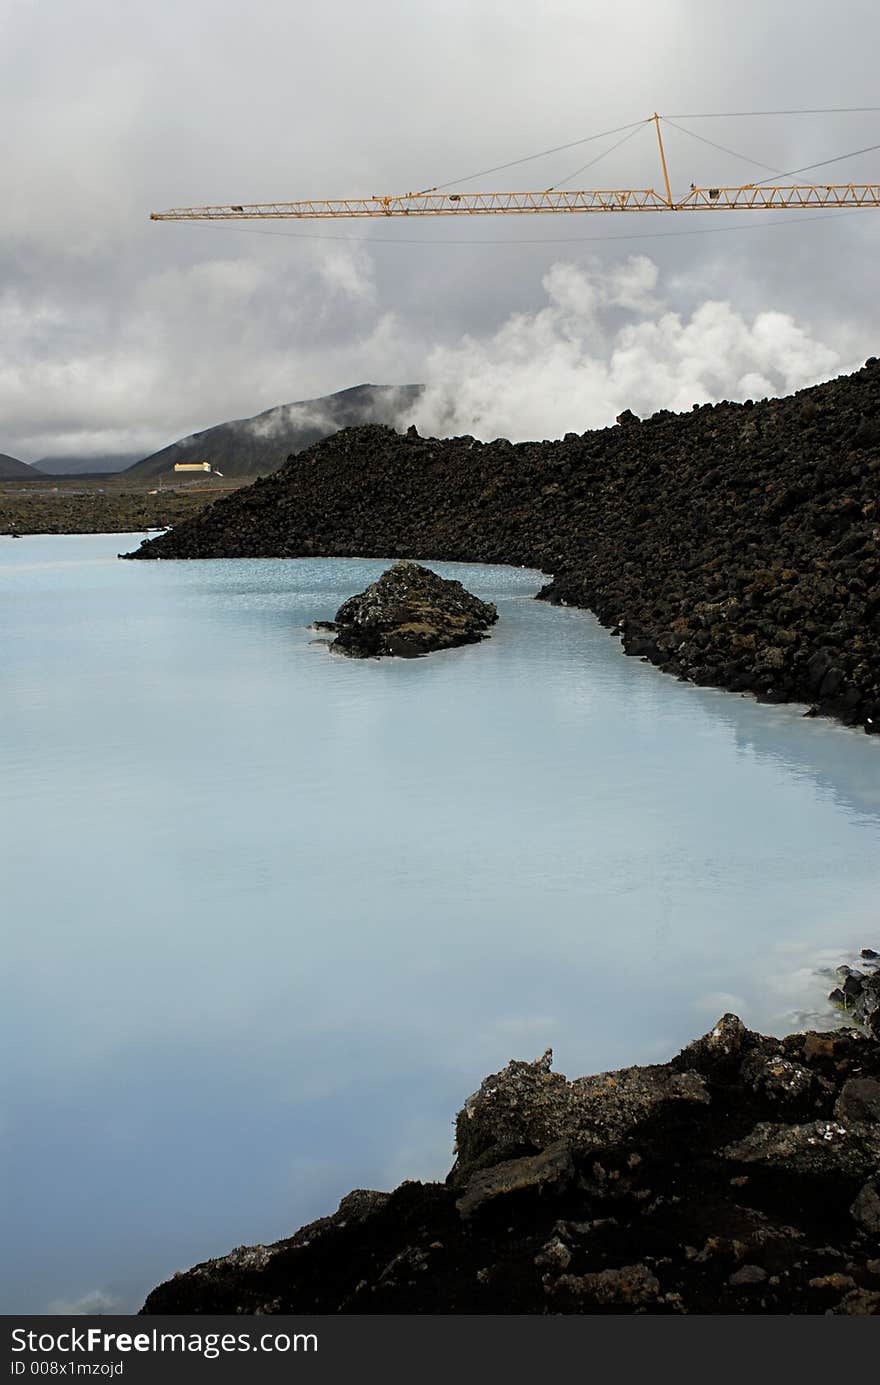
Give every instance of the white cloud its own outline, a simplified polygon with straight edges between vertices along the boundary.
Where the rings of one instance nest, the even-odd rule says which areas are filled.
[[[471,433],[486,440],[500,435],[515,440],[548,437],[609,425],[625,407],[646,416],[661,408],[685,411],[697,402],[787,393],[859,364],[857,359],[842,363],[837,351],[785,313],[768,310],[749,318],[729,302],[712,300],[699,304],[687,317],[667,309],[657,291],[661,284],[657,265],[643,255],[606,269],[597,261],[554,264],[542,280],[548,303],[534,312],[514,314],[494,332],[483,337],[465,336],[457,345],[434,348],[426,362],[427,391],[410,415],[421,431],[432,433]]]

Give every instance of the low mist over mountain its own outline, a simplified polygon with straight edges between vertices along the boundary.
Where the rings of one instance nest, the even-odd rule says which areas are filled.
[[[36,479],[33,467],[11,456],[0,453],[0,480]]]
[[[178,462],[210,461],[214,467],[228,476],[266,475],[283,465],[290,453],[297,453],[344,427],[373,423],[396,426],[417,401],[422,390],[421,385],[383,386],[364,384],[321,398],[274,407],[253,417],[220,424],[185,438],[140,461],[127,471],[127,478],[144,479],[168,475]]]
[[[140,460],[140,453],[126,453],[124,454],[78,454],[52,455],[41,458],[34,464],[35,469],[44,474],[53,476],[110,474],[122,471],[130,467]]]

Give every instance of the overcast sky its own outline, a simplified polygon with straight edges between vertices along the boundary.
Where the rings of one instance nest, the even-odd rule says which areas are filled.
[[[5,139],[0,225],[0,450],[27,460],[66,451],[150,451],[198,428],[361,383],[429,383],[419,426],[513,437],[550,436],[611,422],[620,409],[686,408],[697,399],[775,394],[852,368],[880,350],[878,315],[880,211],[469,218],[357,223],[273,222],[256,229],[149,222],[149,211],[177,205],[398,193],[452,180],[661,111],[706,138],[755,158],[763,169],[667,129],[673,189],[701,182],[744,182],[880,143],[880,113],[696,119],[707,112],[879,106],[880,10],[866,0],[742,0],[735,7],[720,0],[530,0],[230,0],[0,0],[0,108]],[[568,183],[569,187],[661,186],[650,126]],[[616,136],[460,185],[463,191],[542,187],[561,181],[615,142]],[[880,149],[801,177],[880,182]]]

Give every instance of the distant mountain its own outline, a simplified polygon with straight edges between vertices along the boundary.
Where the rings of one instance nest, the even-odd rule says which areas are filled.
[[[76,454],[52,455],[41,458],[34,464],[35,469],[44,474],[54,476],[107,474],[122,471],[130,467],[140,460],[142,454],[137,451],[123,454]]]
[[[125,473],[126,479],[140,480],[169,475],[177,462],[209,461],[226,476],[246,476],[267,475],[283,465],[289,454],[299,452],[343,428],[368,423],[396,425],[414,405],[423,387],[419,385],[385,386],[363,384],[321,398],[277,406],[253,417],[223,423],[181,439],[130,467]]]
[[[35,474],[35,470],[32,466],[6,454],[0,454],[0,480],[25,479],[40,479]]]

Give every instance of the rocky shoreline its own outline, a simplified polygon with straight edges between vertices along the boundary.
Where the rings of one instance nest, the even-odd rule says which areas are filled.
[[[271,476],[227,498],[128,555],[134,558],[261,557],[418,555],[426,559],[521,564],[554,574],[542,598],[588,608],[623,641],[624,649],[694,683],[750,693],[771,701],[795,701],[873,734],[880,729],[880,365],[873,357],[861,371],[778,400],[696,406],[690,414],[659,413],[642,422],[624,413],[616,426],[552,442],[485,445],[470,437],[439,440],[372,426],[344,430],[293,459]]]
[[[456,1161],[445,1183],[404,1182],[392,1194],[357,1189],[342,1200],[336,1212],[271,1245],[243,1247],[177,1275],[151,1292],[141,1313],[548,1314],[880,1314],[880,972],[866,949],[859,993],[864,1027],[770,1038],[751,1032],[732,1014],[666,1064],[627,1068],[571,1081],[553,1071],[550,1051],[534,1062],[514,1062],[485,1080],[456,1118]]]

